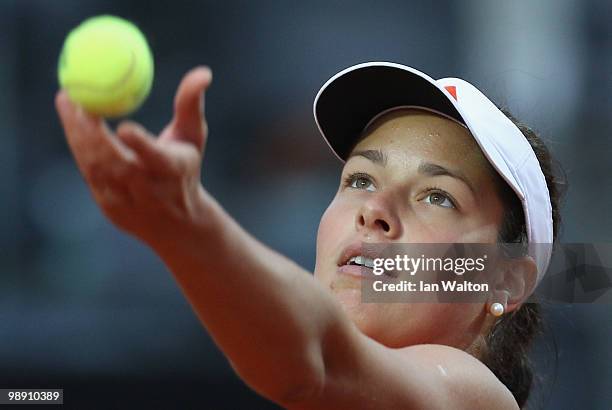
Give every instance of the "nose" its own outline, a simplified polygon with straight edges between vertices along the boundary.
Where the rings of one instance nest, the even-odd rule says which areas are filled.
[[[374,195],[362,204],[356,216],[355,223],[357,231],[387,239],[396,239],[402,236],[402,226],[400,220],[395,211],[391,208],[389,199],[382,194]]]

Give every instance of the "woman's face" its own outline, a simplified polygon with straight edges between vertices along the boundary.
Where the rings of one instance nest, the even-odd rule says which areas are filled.
[[[461,242],[496,243],[504,209],[495,188],[499,178],[466,128],[446,118],[424,110],[403,109],[384,114],[370,126],[365,138],[358,143],[344,166],[339,190],[321,220],[318,233],[315,277],[334,294],[350,317],[362,332],[388,346],[398,347],[424,343],[439,343],[465,349],[473,343],[477,335],[482,332],[486,317],[484,304],[361,303],[361,278],[340,272],[339,265],[348,246],[363,243],[448,243]]]

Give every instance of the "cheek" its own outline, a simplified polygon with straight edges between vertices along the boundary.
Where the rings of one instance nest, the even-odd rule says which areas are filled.
[[[457,219],[453,220],[449,218],[445,220],[433,214],[432,210],[425,210],[422,212],[417,212],[415,216],[404,219],[405,226],[404,233],[404,237],[398,242],[411,243],[451,243],[455,242],[457,237],[461,236],[461,231]]]
[[[488,215],[474,214],[466,216],[456,215],[437,210],[424,209],[417,212],[417,216],[409,222],[406,231],[406,238],[402,238],[406,242],[435,243],[450,243],[465,242],[469,243],[473,242],[484,243],[495,242],[497,237],[498,225],[497,221],[487,218]]]
[[[351,227],[351,213],[347,204],[341,201],[334,199],[321,218],[317,236],[317,254],[324,253],[325,250],[329,250],[335,246],[338,246],[342,237],[342,233],[348,231]]]
[[[335,265],[337,256],[341,246],[350,237],[353,226],[353,218],[350,206],[346,203],[335,198],[322,216],[319,226],[317,236],[316,252],[315,277],[321,278],[321,272]]]

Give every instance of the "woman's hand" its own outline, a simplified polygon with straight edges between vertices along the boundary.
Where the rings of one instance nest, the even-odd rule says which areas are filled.
[[[58,91],[55,102],[68,143],[80,170],[90,188],[97,203],[108,218],[118,227],[150,244],[171,239],[174,232],[189,225],[205,207],[207,195],[201,185],[200,173],[207,132],[204,110],[203,94],[212,81],[211,71],[205,67],[197,67],[185,75],[176,93],[174,104],[174,118],[156,138],[139,124],[129,121],[122,121],[114,134],[102,118],[87,113],[80,107],[70,101],[65,91]]]

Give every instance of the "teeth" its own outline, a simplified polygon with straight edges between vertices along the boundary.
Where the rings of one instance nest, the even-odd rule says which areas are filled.
[[[374,263],[372,259],[360,255],[355,257],[351,257],[348,262],[348,264],[354,263],[358,265],[367,266],[365,267],[373,268]]]

